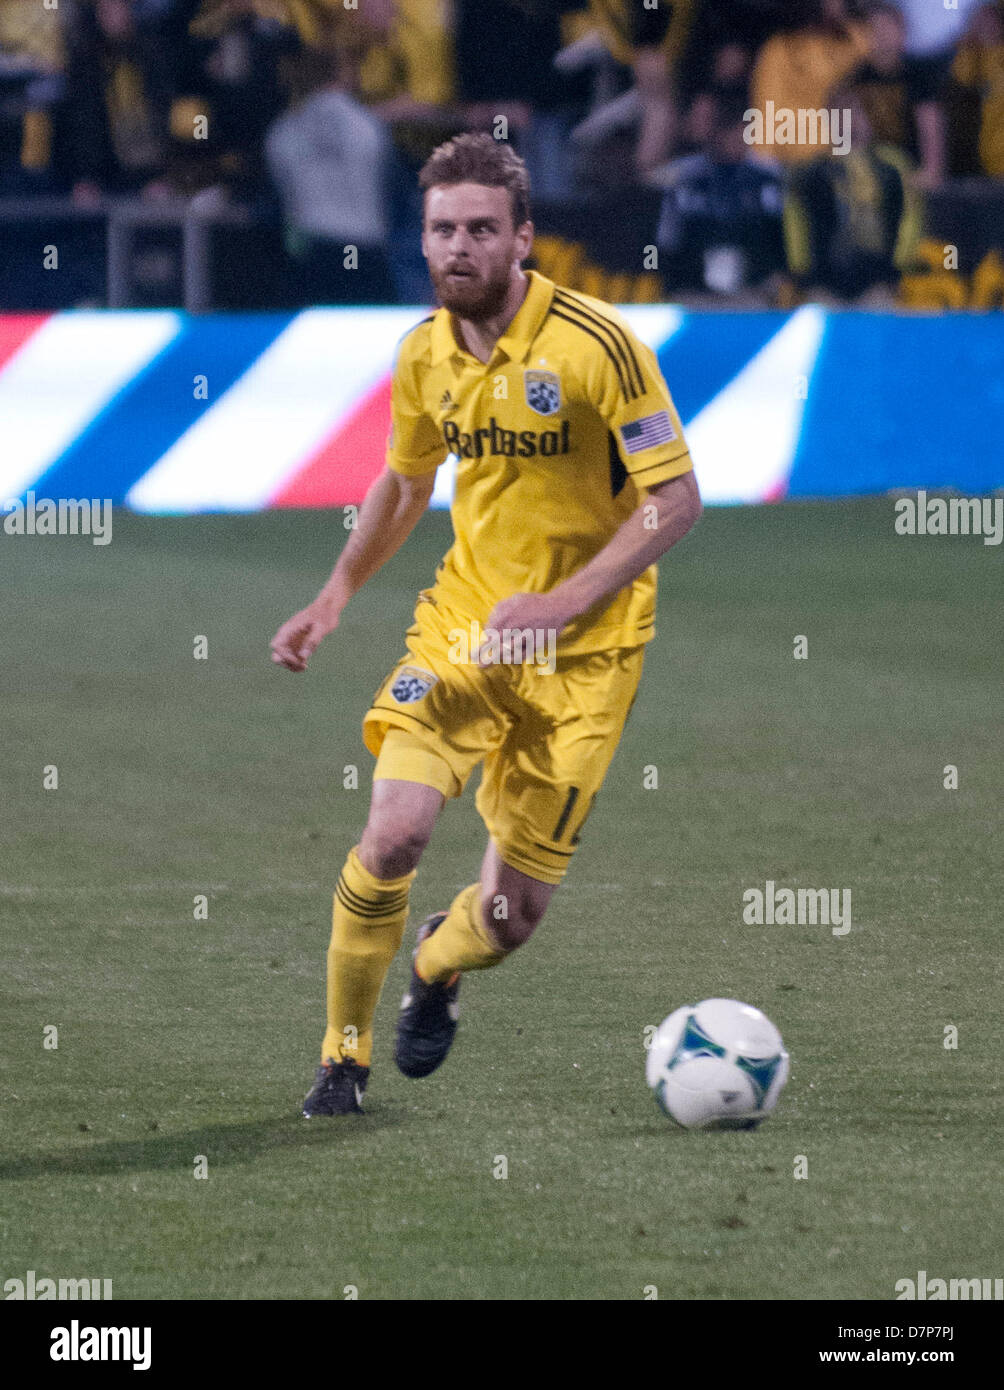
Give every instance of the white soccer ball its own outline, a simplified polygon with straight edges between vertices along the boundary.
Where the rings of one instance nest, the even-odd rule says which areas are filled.
[[[647,1055],[646,1074],[648,1083],[664,1113],[681,1126],[696,1129],[754,1128],[773,1111],[789,1073],[789,1058],[777,1028],[759,1009],[732,999],[712,998],[697,1004],[682,1006],[669,1015],[657,1029]]]

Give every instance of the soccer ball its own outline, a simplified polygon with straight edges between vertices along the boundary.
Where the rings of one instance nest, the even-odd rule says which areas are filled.
[[[680,1007],[667,1017],[656,1031],[646,1058],[647,1081],[664,1113],[686,1129],[753,1129],[774,1109],[789,1072],[789,1058],[777,1028],[759,1009],[735,1000],[716,998]]]

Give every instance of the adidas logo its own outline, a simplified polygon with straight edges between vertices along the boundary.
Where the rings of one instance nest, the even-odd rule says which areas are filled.
[[[457,404],[453,399],[449,390],[446,390],[441,399],[439,405],[440,410],[451,411],[457,408]]]

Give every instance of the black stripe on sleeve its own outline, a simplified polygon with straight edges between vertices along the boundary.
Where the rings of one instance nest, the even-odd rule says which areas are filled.
[[[662,459],[639,470],[632,471],[631,475],[634,482],[643,479],[646,473],[660,469],[668,465],[672,466],[689,457],[689,449],[686,449],[672,459]],[[676,477],[683,477],[689,469],[684,469],[681,473],[674,475]]]

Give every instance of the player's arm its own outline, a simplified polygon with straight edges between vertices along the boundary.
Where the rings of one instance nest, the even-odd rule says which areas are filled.
[[[566,615],[559,628],[605,599],[610,599],[637,578],[691,530],[701,515],[703,509],[695,473],[691,470],[651,486],[645,498],[615,533],[609,542],[580,570],[557,586],[547,596],[555,604],[558,615]]]
[[[343,610],[351,597],[403,544],[426,509],[434,487],[435,469],[423,475],[406,476],[386,466],[371,486],[362,505],[357,521],[329,579],[313,602],[282,625],[272,640],[273,661],[295,671],[304,671],[309,658],[322,639],[337,627]]]
[[[537,627],[560,633],[568,623],[630,584],[694,527],[703,510],[696,480],[690,466],[686,472],[650,486],[646,497],[615,533],[609,542],[580,570],[545,594],[517,593],[496,604],[485,625],[490,629]],[[489,656],[481,656],[482,664],[487,664]]]

